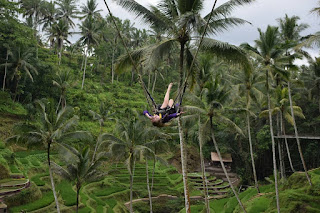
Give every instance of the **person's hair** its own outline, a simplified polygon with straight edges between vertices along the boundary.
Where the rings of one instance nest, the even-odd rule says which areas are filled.
[[[162,121],[155,121],[157,122],[152,122],[153,126],[159,127],[163,127],[167,125],[166,124],[161,122]]]

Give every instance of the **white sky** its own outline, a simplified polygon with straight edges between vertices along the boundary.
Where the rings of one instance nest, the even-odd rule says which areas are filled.
[[[264,31],[268,25],[278,25],[276,19],[283,18],[287,13],[289,16],[296,15],[301,18],[300,23],[307,23],[311,26],[301,34],[306,35],[320,31],[320,17],[310,13],[310,10],[318,6],[318,0],[256,0],[254,3],[237,8],[233,13],[233,17],[236,17],[244,19],[252,23],[252,25],[248,24],[233,28],[228,31],[218,35],[214,38],[222,41],[237,45],[246,42],[253,44],[254,40],[258,38],[258,33],[257,28],[260,28]],[[113,1],[107,0],[109,6],[113,15],[123,19],[129,19],[134,23],[137,28],[149,28],[140,19],[136,19],[133,13],[130,13],[119,6]],[[209,13],[213,5],[214,0],[204,0],[204,7],[202,14],[204,15]],[[156,5],[160,0],[136,0],[145,7],[147,7],[151,4]],[[98,4],[98,8],[104,10],[100,13],[105,17],[107,14],[107,10],[104,4],[103,0],[97,0]],[[319,55],[319,49],[310,49],[309,52],[314,56]],[[217,6],[218,6],[228,1],[226,0],[217,0]],[[87,0],[80,0],[80,4],[84,4]]]

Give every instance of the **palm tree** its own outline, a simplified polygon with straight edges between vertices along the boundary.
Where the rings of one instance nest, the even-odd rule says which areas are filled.
[[[284,50],[279,48],[281,41],[279,36],[279,32],[277,27],[268,26],[266,31],[262,33],[261,29],[258,29],[260,36],[258,40],[255,40],[256,47],[252,47],[248,44],[243,44],[242,46],[251,52],[256,58],[260,63],[264,72],[265,70],[266,82],[267,98],[270,129],[271,138],[272,142],[273,164],[274,170],[275,186],[277,205],[277,211],[280,212],[279,195],[278,189],[277,170],[275,147],[272,118],[271,109],[270,90],[270,86],[269,77],[275,71],[279,73],[285,77],[286,73],[281,67],[281,62],[284,60],[283,55]]]
[[[109,120],[114,120],[114,118],[113,118],[115,113],[111,113],[111,109],[110,107],[106,107],[104,103],[101,102],[99,110],[99,113],[95,112],[91,110],[89,112],[93,117],[93,119],[98,121],[100,126],[100,134],[97,140],[93,155],[92,160],[93,161],[94,161],[96,153],[99,147],[104,141],[102,131],[103,126],[104,126],[106,121]]]
[[[74,127],[77,123],[79,119],[77,115],[73,115],[73,109],[68,107],[63,108],[56,114],[53,101],[39,100],[35,102],[38,107],[39,111],[39,123],[34,125],[30,124],[27,124],[27,131],[22,129],[18,134],[8,139],[16,138],[18,140],[27,140],[29,144],[36,143],[42,143],[47,149],[47,160],[49,173],[50,177],[51,185],[56,204],[57,212],[60,212],[58,197],[57,198],[51,165],[51,160],[50,156],[51,146],[55,143],[60,143],[66,139],[69,141],[72,139],[86,139],[90,140],[92,138],[86,132],[80,131],[74,131]]]
[[[158,3],[157,7],[153,6],[148,9],[135,1],[127,0],[117,0],[118,3],[126,9],[136,14],[137,17],[141,17],[148,24],[161,30],[169,36],[166,40],[153,45],[152,48],[145,48],[144,51],[138,50],[134,57],[148,55],[144,58],[149,58],[149,63],[154,64],[172,49],[179,47],[179,72],[180,76],[179,83],[179,88],[183,86],[183,77],[186,73],[184,69],[185,59],[185,54],[192,55],[188,46],[192,39],[192,35],[197,35],[194,39],[198,40],[198,35],[203,33],[203,27],[207,21],[209,22],[206,34],[216,34],[227,29],[232,26],[237,26],[248,22],[242,19],[234,18],[229,16],[234,8],[252,2],[252,0],[231,0],[221,5],[204,17],[200,17],[200,12],[203,8],[203,0],[196,1],[194,0],[170,1],[164,0]],[[214,53],[221,58],[229,59],[231,63],[235,63],[239,62],[247,64],[247,59],[239,48],[234,46],[211,39],[205,39],[203,43],[204,49]],[[183,131],[181,124],[181,118],[177,117],[180,136],[181,156],[185,195],[186,212],[190,212],[190,208],[187,185],[187,177],[185,168],[183,144],[184,144]],[[126,63],[122,63],[122,65],[130,63],[128,59]],[[211,13],[212,19],[208,20]]]
[[[33,83],[33,75],[37,75],[38,73],[37,69],[32,65],[31,61],[34,56],[34,49],[29,47],[29,48],[21,46],[17,46],[12,50],[11,55],[9,50],[9,54],[12,56],[8,63],[3,64],[2,66],[13,69],[12,70],[11,74],[10,72],[11,77],[11,81],[15,79],[16,80],[14,101],[16,98],[16,96],[18,92],[18,89],[19,83],[23,75],[23,72],[25,72],[25,77],[28,77]]]
[[[224,123],[229,127],[236,130],[238,133],[243,134],[240,128],[234,123],[229,119],[223,115],[223,105],[226,101],[228,97],[228,91],[226,91],[225,87],[222,87],[217,80],[213,79],[213,80],[207,83],[207,84],[199,96],[193,95],[188,96],[190,100],[194,105],[190,106],[185,106],[187,111],[193,113],[198,113],[203,116],[206,116],[207,118],[203,125],[204,130],[209,132],[216,151],[219,157],[220,163],[225,175],[232,190],[240,206],[245,213],[246,211],[230,179],[223,162],[221,157],[220,150],[215,138],[214,129],[214,125],[213,121],[216,123]]]
[[[81,13],[84,15],[80,18],[82,19],[92,17],[90,18],[96,19],[101,17],[100,12],[103,10],[97,10],[98,2],[97,4],[96,0],[87,0],[86,4],[83,4],[81,7]]]
[[[3,64],[0,66],[4,66],[4,75],[3,80],[2,91],[6,90],[5,89],[6,80],[7,72],[8,65],[9,55],[12,55],[12,53],[9,45],[8,44],[4,44],[4,47],[6,47],[6,57],[5,61],[6,61],[4,65]]]
[[[282,39],[284,43],[284,47],[286,51],[286,56],[294,55],[290,53],[290,51],[293,47],[297,45],[300,38],[300,32],[307,28],[309,26],[306,24],[299,24],[297,23],[300,18],[296,16],[289,17],[286,15],[284,19],[279,19],[281,33]],[[299,139],[297,126],[296,125],[293,106],[291,95],[291,79],[289,74],[289,79],[287,80],[288,86],[289,100],[290,106],[293,122],[292,122],[294,127],[295,135],[297,143],[300,156],[307,179],[310,185],[312,185],[312,183],[307,171],[307,168],[304,159]],[[289,71],[292,64],[292,60],[291,57],[288,61],[289,66],[284,68],[289,68],[288,72]]]
[[[69,32],[69,28],[67,22],[63,19],[61,19],[57,21],[59,22],[54,23],[50,29],[49,30],[49,40],[57,46],[55,47],[59,50],[57,51],[58,57],[58,63],[60,66],[61,62],[61,58],[64,45],[64,42],[70,43],[70,42],[67,37],[73,33]]]
[[[81,36],[80,40],[85,46],[85,56],[84,67],[82,83],[81,89],[83,89],[84,84],[85,76],[87,61],[88,53],[92,51],[93,46],[99,43],[99,40],[100,38],[98,33],[99,29],[97,24],[93,18],[92,17],[88,17],[88,18],[84,20],[80,26],[81,33],[82,37]]]
[[[289,101],[288,88],[283,88],[282,89],[280,85],[276,88],[275,92],[276,96],[276,101],[275,105],[271,110],[272,115],[276,114],[280,115],[280,129],[281,133],[285,136],[285,125],[284,118],[289,124],[294,125],[293,118],[291,115],[291,106],[287,104]],[[298,106],[293,106],[293,111],[295,116],[297,116],[301,118],[306,118],[303,114],[302,109]],[[287,142],[287,140],[285,137],[285,142],[289,161],[292,171],[295,171],[293,167],[289,150]],[[268,117],[268,110],[265,110],[260,113],[261,117],[262,116]]]
[[[59,110],[60,105],[60,103],[62,108],[65,108],[67,104],[66,101],[66,94],[67,90],[70,85],[69,83],[70,81],[70,71],[63,70],[56,73],[57,77],[57,81],[55,80],[53,80],[53,85],[59,88],[60,90],[60,97],[59,101],[56,112],[57,111]]]
[[[38,58],[38,47],[37,30],[40,18],[42,16],[41,9],[43,2],[42,0],[22,0],[21,3],[21,7],[25,9],[24,17],[27,17],[27,21],[31,21],[31,25],[33,29],[34,33],[34,37],[37,43],[36,44],[36,58]]]
[[[44,31],[46,29],[51,27],[56,20],[56,14],[57,10],[55,7],[55,3],[51,1],[52,2],[43,1],[41,5],[41,17],[42,17],[39,22],[41,23],[39,24],[43,24],[42,30]]]
[[[79,14],[77,7],[77,1],[75,0],[59,0],[55,3],[58,5],[57,12],[57,19],[60,20],[60,19],[64,20],[67,24],[68,28],[74,28],[75,26],[75,22],[74,24],[73,19],[78,18],[78,12]]]
[[[240,97],[245,95],[245,109],[243,110],[246,114],[247,131],[250,150],[250,154],[251,158],[252,168],[255,184],[256,190],[257,188],[258,193],[260,192],[256,173],[254,157],[253,150],[251,134],[250,116],[255,116],[251,111],[252,103],[253,101],[257,103],[257,102],[261,102],[263,95],[261,91],[262,77],[260,73],[256,72],[256,70],[248,69],[244,68],[241,72],[234,76],[236,83],[234,87]]]
[[[295,48],[297,48],[299,49],[303,47],[320,47],[320,31],[319,31],[315,33],[315,34],[307,36],[307,38],[300,44]],[[314,13],[318,16],[320,16],[320,7],[315,7],[317,8],[314,8],[309,12]],[[320,2],[318,1],[319,6],[320,6]]]
[[[206,212],[209,213],[210,213],[210,208],[209,204],[208,191],[207,179],[205,171],[205,166],[203,152],[204,139],[206,134],[203,132],[205,132],[204,129],[206,129],[202,126],[201,121],[201,117],[199,114],[199,122],[198,126],[199,126],[198,134],[199,150],[201,167],[202,177],[203,182],[203,186],[204,192],[203,192],[205,199]]]
[[[133,212],[132,204],[133,194],[133,180],[135,169],[135,164],[137,159],[142,151],[148,151],[152,153],[152,150],[143,144],[142,144],[144,137],[145,139],[145,134],[149,134],[145,130],[144,126],[141,121],[139,121],[135,119],[130,119],[122,121],[117,121],[116,129],[117,137],[109,134],[109,139],[110,143],[109,148],[113,156],[120,160],[121,159],[125,160],[130,176],[130,212]]]
[[[106,157],[106,153],[102,152],[100,153],[95,161],[90,161],[89,152],[89,147],[87,146],[82,149],[83,150],[78,150],[75,148],[66,144],[62,145],[69,151],[63,155],[66,161],[67,161],[67,165],[66,169],[54,163],[54,169],[56,173],[70,181],[73,182],[75,181],[76,187],[76,212],[78,213],[79,205],[79,196],[81,188],[85,183],[96,180],[102,178],[105,174],[98,170],[97,168],[100,164],[101,160]]]

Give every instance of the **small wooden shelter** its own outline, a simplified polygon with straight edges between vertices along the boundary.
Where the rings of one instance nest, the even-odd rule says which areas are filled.
[[[232,161],[232,157],[230,153],[223,153],[225,154],[221,154],[222,160],[226,167],[232,168],[231,167]],[[215,166],[221,167],[220,162],[219,157],[217,153],[215,152],[211,152],[211,163]]]
[[[7,213],[7,205],[2,202],[0,202],[0,213]]]

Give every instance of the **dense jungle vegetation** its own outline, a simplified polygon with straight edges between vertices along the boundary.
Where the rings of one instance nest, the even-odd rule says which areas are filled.
[[[150,29],[139,29],[129,20],[122,20],[120,14],[102,16],[96,0],[88,0],[84,3],[74,0],[49,1],[45,0],[0,0],[0,207],[5,204],[10,212],[227,212],[320,212],[320,144],[319,140],[320,116],[320,57],[311,57],[306,48],[318,48],[320,44],[319,31],[304,37],[300,35],[308,27],[308,23],[301,23],[299,17],[284,15],[278,19],[278,25],[256,30],[260,33],[253,44],[245,43],[238,46],[214,39],[215,35],[250,22],[231,15],[235,9],[249,7],[255,0],[231,0],[213,7],[211,12],[202,17],[204,0],[160,0],[157,6],[145,6],[131,0],[120,0],[114,1],[128,12],[140,17]],[[180,110],[185,113],[170,121],[170,125],[160,128],[154,126],[142,112],[147,109],[152,112],[152,98],[161,105],[167,86],[173,81],[171,96],[183,102]],[[206,167],[211,160],[210,152],[217,152],[226,180],[221,180],[207,171]],[[231,169],[225,169],[221,154],[230,153],[233,160]],[[314,16],[320,15],[319,3],[316,8],[309,8]],[[236,173],[238,180],[236,184],[229,176],[229,172]],[[298,59],[303,59],[304,65],[296,65]],[[76,43],[69,41],[78,36]]]

